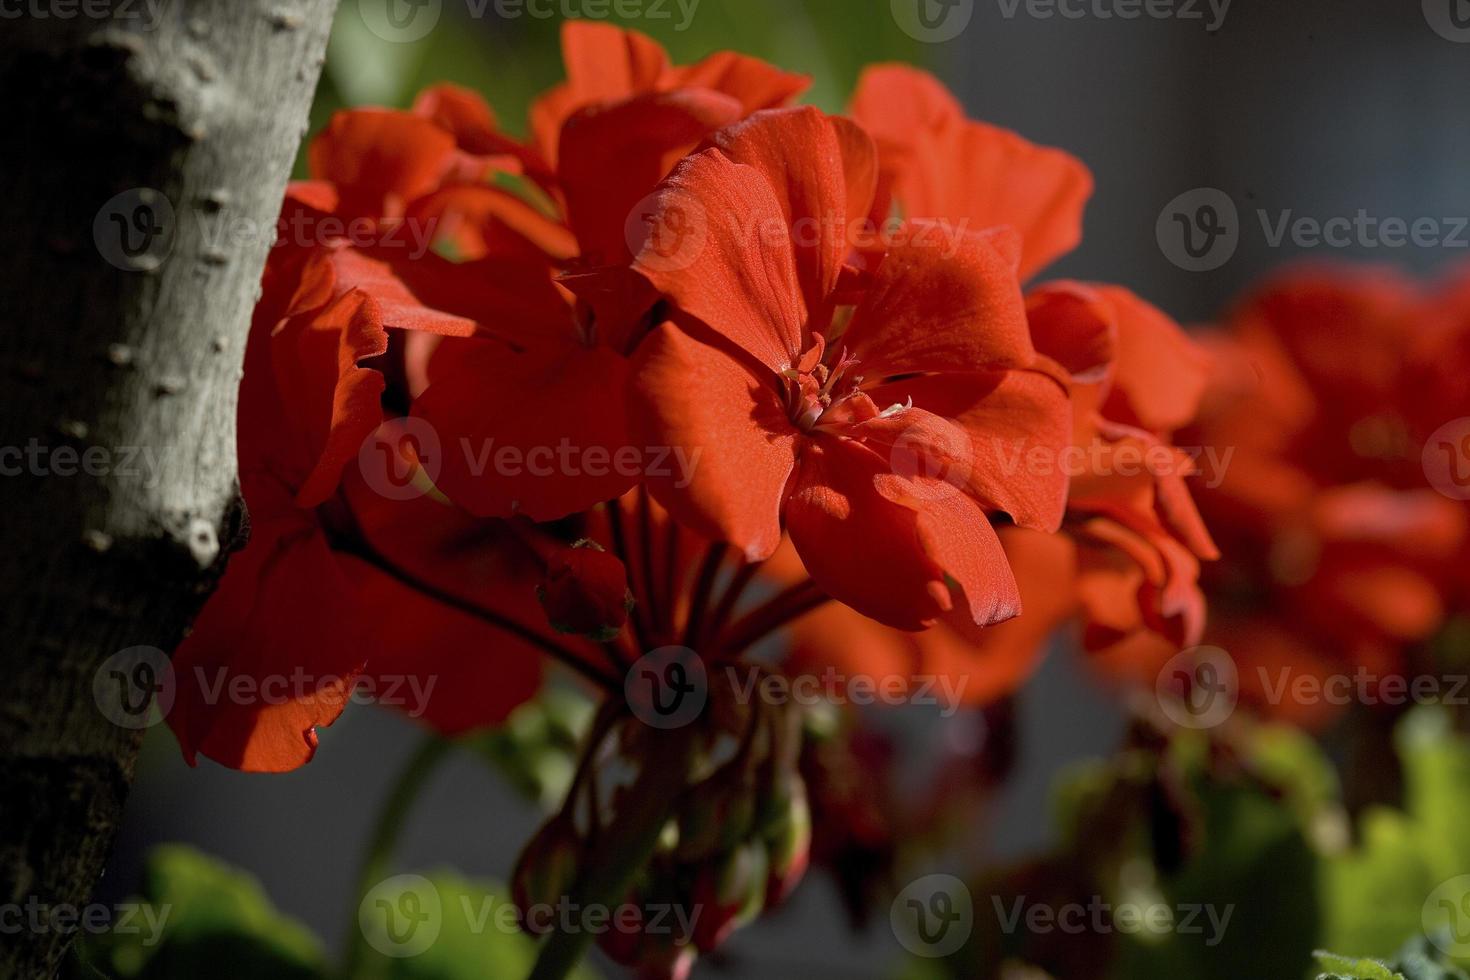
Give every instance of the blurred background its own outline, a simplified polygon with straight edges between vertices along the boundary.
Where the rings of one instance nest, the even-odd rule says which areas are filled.
[[[1174,17],[1121,19],[1112,0],[1074,0],[1057,5],[1007,0],[963,0],[951,12],[969,23],[949,40],[931,40],[906,32],[902,0],[700,0],[684,24],[688,1],[664,5],[670,16],[620,21],[657,38],[681,64],[730,47],[815,76],[807,101],[840,112],[863,64],[896,59],[929,68],[951,87],[974,116],[1071,151],[1091,166],[1097,181],[1083,245],[1047,274],[1125,283],[1184,322],[1207,322],[1249,281],[1280,264],[1304,258],[1370,260],[1426,271],[1466,257],[1470,231],[1432,247],[1389,245],[1357,236],[1343,248],[1272,239],[1281,218],[1435,218],[1447,232],[1470,211],[1470,119],[1462,106],[1470,84],[1470,32],[1454,29],[1457,0],[1312,0],[1173,3]],[[256,874],[281,910],[304,921],[337,949],[355,921],[354,879],[365,839],[392,779],[421,737],[414,724],[385,710],[355,705],[322,738],[317,758],[301,771],[282,776],[242,775],[207,762],[187,768],[166,725],[150,731],[126,819],[99,901],[117,900],[137,889],[146,852],[161,842],[186,842]],[[313,132],[338,108],[362,103],[406,107],[421,86],[444,79],[473,87],[488,97],[508,131],[523,133],[529,100],[562,77],[557,35],[561,16],[502,16],[495,5],[445,0],[437,29],[412,44],[386,41],[371,29],[356,0],[343,0],[313,116]],[[1062,643],[1018,701],[1018,769],[986,817],[980,857],[1012,858],[1048,844],[1049,788],[1060,767],[1111,751],[1121,735],[1123,716]],[[452,867],[468,875],[504,880],[540,816],[535,806],[474,758],[460,757],[441,768],[416,808],[397,861],[405,871]],[[890,977],[901,952],[882,915],[863,936],[850,933],[833,882],[822,873],[811,876],[789,906],[738,935],[720,961],[700,964],[695,976]],[[1200,187],[1221,190],[1237,208],[1233,253],[1206,272],[1181,269],[1157,233],[1161,212]],[[539,9],[599,13],[610,4],[558,0]]]

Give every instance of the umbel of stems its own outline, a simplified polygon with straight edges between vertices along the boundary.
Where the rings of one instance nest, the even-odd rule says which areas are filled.
[[[800,721],[750,704],[734,710],[726,700],[723,723],[704,716],[686,726],[663,731],[640,722],[624,695],[624,678],[643,655],[663,647],[682,647],[711,666],[737,660],[829,599],[808,579],[775,590],[760,580],[761,564],[743,562],[726,544],[697,542],[640,492],[605,505],[608,545],[625,566],[633,599],[626,627],[611,639],[559,636],[480,605],[368,550],[358,554],[406,585],[531,644],[597,687],[603,699],[563,806],[541,834],[580,833],[574,875],[558,883],[572,908],[615,908],[646,873],[673,822],[687,822],[679,810],[697,781],[699,798],[721,799],[703,822],[725,826],[708,855],[694,853],[696,839],[684,825],[683,867],[703,859],[714,876],[733,853],[761,854],[760,900],[767,898],[767,871],[775,882],[799,873],[805,862],[806,804],[795,770]],[[387,871],[393,846],[411,805],[434,768],[447,756],[449,744],[432,737],[404,770],[381,814],[360,878],[359,898]],[[531,980],[557,980],[568,975],[585,956],[594,937],[588,930],[551,930],[544,939]],[[604,801],[599,788],[600,753],[612,741],[622,745],[635,774]],[[724,722],[740,716],[734,756],[701,776]],[[364,968],[364,946],[356,942],[348,950],[344,976],[357,976]],[[517,871],[519,880],[539,843],[533,840]],[[585,805],[585,827],[577,831],[579,801]]]

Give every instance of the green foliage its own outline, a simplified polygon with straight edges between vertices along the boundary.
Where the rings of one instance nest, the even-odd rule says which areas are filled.
[[[162,923],[161,935],[117,923],[115,931],[83,941],[71,973],[72,980],[101,977],[120,980],[197,980],[203,976],[239,980],[328,980],[334,975],[323,956],[320,943],[305,927],[275,910],[256,879],[185,846],[171,845],[156,849],[149,858],[142,901],[148,909],[133,921]],[[536,956],[537,944],[519,931],[508,889],[495,883],[472,881],[449,872],[423,877],[392,878],[372,894],[374,899],[396,904],[409,887],[434,895],[433,938],[412,955],[390,956],[370,945],[355,980],[482,980],[487,977],[527,976]],[[584,970],[573,974],[574,980],[592,980],[596,975]]]
[[[146,907],[127,925],[119,919],[111,932],[84,943],[78,954],[88,967],[107,976],[151,980],[194,980],[205,975],[278,980],[309,980],[323,975],[323,960],[319,942],[305,927],[276,911],[256,879],[192,849],[178,845],[159,848],[150,856],[141,903]],[[133,931],[142,922],[160,922],[164,928],[161,937],[148,930]]]
[[[1376,960],[1366,959],[1353,960],[1349,958],[1319,951],[1314,955],[1320,964],[1327,972],[1319,975],[1318,980],[1405,980],[1403,975],[1391,969],[1387,965]]]
[[[468,17],[465,5],[445,4],[442,22],[422,40],[401,44],[381,39],[366,27],[355,2],[342,3],[331,36],[324,75],[311,115],[311,132],[319,131],[333,112],[348,106],[369,104],[406,108],[420,89],[437,82],[453,82],[477,90],[491,102],[506,132],[525,136],[527,112],[535,96],[564,78],[559,44],[560,18],[498,18],[493,1],[482,18]],[[718,50],[736,50],[812,76],[813,84],[804,101],[834,112],[844,108],[863,65],[896,60],[919,64],[932,49],[895,30],[889,16],[856,15],[851,0],[703,0],[682,30],[683,18],[608,20],[648,34],[666,46],[676,63],[690,63]],[[304,155],[297,168],[297,177],[304,176]]]
[[[1236,980],[1240,977],[1337,977],[1367,980],[1470,980],[1454,952],[1464,952],[1464,918],[1470,915],[1470,739],[1456,732],[1442,708],[1420,708],[1404,718],[1394,739],[1404,775],[1403,807],[1373,807],[1362,814],[1354,843],[1336,775],[1314,740],[1297,730],[1269,725],[1233,730],[1229,744],[1213,743],[1202,733],[1180,732],[1166,742],[1144,732],[1114,758],[1074,768],[1058,786],[1056,801],[1062,844],[1052,853],[991,875],[973,885],[977,930],[968,948],[949,965],[951,977],[995,977],[1003,962],[1029,964],[1059,977],[1090,976],[1151,980]],[[1091,927],[1077,934],[998,924],[999,913],[1018,902],[1050,909],[1091,902],[1115,910],[1126,904],[1167,907],[1180,925],[1184,908],[1215,910],[1193,934],[1177,928],[1132,929]]]

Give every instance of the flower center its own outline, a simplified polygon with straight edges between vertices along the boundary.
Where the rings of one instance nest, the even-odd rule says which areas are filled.
[[[813,432],[824,428],[831,429],[877,415],[876,407],[861,389],[864,378],[855,371],[860,361],[848,354],[846,348],[828,348],[821,334],[813,334],[813,341],[796,366],[786,370],[788,412],[794,425],[803,432]]]

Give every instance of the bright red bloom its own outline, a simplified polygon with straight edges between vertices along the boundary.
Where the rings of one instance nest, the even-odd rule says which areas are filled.
[[[926,674],[942,667],[951,679],[966,678],[966,698],[981,704],[1008,694],[1029,676],[1050,633],[1079,613],[1086,619],[1086,642],[1110,664],[1149,648],[1153,655],[1196,641],[1203,626],[1203,600],[1197,585],[1199,560],[1216,554],[1183,482],[1192,469],[1189,460],[1167,444],[1170,433],[1193,418],[1204,390],[1207,360],[1177,325],[1153,307],[1118,287],[1059,282],[1039,286],[1027,296],[1028,327],[1035,349],[1072,380],[1073,442],[1067,455],[1011,456],[1020,464],[1064,471],[1071,479],[1065,540],[1017,529],[1002,535],[1026,612],[1014,622],[980,631],[950,615],[932,632],[909,639],[870,628],[864,641],[827,642],[840,612],[822,611],[825,627],[798,626],[799,657],[845,661],[856,655],[888,672],[917,663]],[[1082,211],[1093,184],[1085,166],[1064,152],[1035,145],[1003,129],[966,119],[957,101],[932,76],[896,64],[867,70],[853,104],[854,115],[877,137],[881,187],[875,215],[885,217],[889,195],[906,211],[951,224],[1007,224],[1022,231],[1023,278],[1072,247],[1081,235]],[[1155,459],[1153,469],[1140,468],[1134,457]]]
[[[536,147],[527,149],[533,175],[557,215],[548,219],[531,201],[501,188],[484,185],[450,188],[422,203],[421,214],[454,217],[462,257],[476,260],[442,272],[438,288],[455,299],[451,308],[481,320],[496,338],[443,346],[428,369],[429,384],[413,411],[430,422],[451,447],[438,485],[454,500],[476,514],[554,520],[623,494],[634,486],[645,462],[639,449],[632,458],[623,400],[628,357],[646,334],[656,295],[625,266],[648,232],[637,207],[678,160],[712,132],[756,109],[783,103],[804,89],[807,80],[742,56],[722,52],[690,67],[672,67],[660,47],[640,34],[601,24],[576,21],[564,24],[563,43],[569,80],[537,103],[532,115]],[[496,450],[509,450],[529,465],[494,466]],[[577,454],[576,462],[548,461],[546,453],[566,447]]]
[[[1065,478],[1008,472],[989,450],[1012,440],[1061,450],[1070,435],[1065,387],[1036,365],[1015,273],[1016,239],[1004,230],[962,234],[945,255],[913,225],[856,291],[844,288],[845,229],[870,208],[876,172],[872,144],[854,125],[809,109],[767,112],[718,134],[713,145],[682,162],[659,193],[659,210],[691,208],[706,218],[703,249],[688,265],[646,248],[634,266],[677,306],[683,318],[660,328],[645,342],[634,365],[634,428],[648,444],[682,447],[699,462],[684,480],[650,474],[648,486],[682,524],[737,545],[751,561],[771,556],[786,527],[811,576],[823,590],[878,620],[909,630],[926,626],[952,607],[950,579],[957,583],[974,622],[998,622],[1019,612],[1015,585],[988,515],[1004,511],[1019,525],[1055,529],[1064,503]]]
[[[310,760],[317,742],[315,729],[334,721],[359,683],[443,731],[453,733],[495,722],[538,688],[541,660],[535,648],[424,595],[359,554],[377,555],[418,578],[524,623],[540,621],[529,579],[534,565],[513,534],[471,523],[427,496],[399,503],[387,499],[370,487],[356,461],[365,442],[383,424],[386,381],[378,366],[390,352],[390,332],[426,331],[465,336],[474,323],[424,307],[387,265],[335,241],[316,248],[284,243],[273,252],[252,330],[240,396],[238,446],[241,488],[249,513],[250,542],[229,564],[222,582],[174,657],[178,695],[169,719],[190,762],[200,753],[236,768],[261,771],[289,770]],[[305,187],[304,196],[323,204],[335,195]],[[385,465],[412,472],[417,461],[401,458]],[[286,214],[305,208],[294,190]]]

